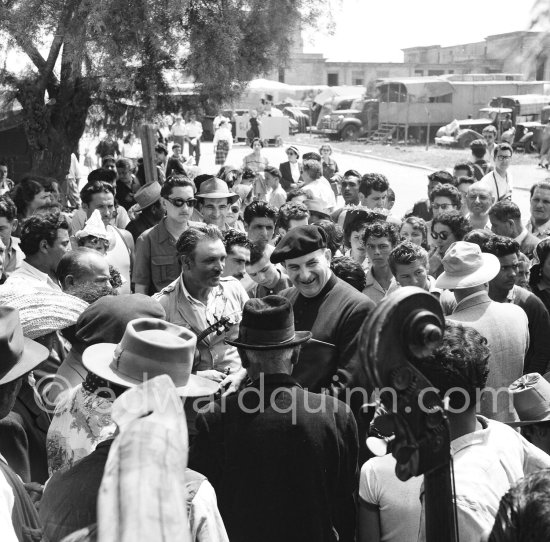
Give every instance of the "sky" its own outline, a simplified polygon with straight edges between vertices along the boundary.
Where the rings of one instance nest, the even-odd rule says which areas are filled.
[[[326,22],[315,34],[304,33],[304,51],[312,53],[323,53],[328,60],[380,62],[403,62],[402,48],[430,45],[440,45],[444,46],[481,41],[489,35],[529,29],[534,0],[340,0],[328,0],[334,6],[332,10],[335,26],[334,36],[328,35]],[[549,4],[550,0],[539,0]]]

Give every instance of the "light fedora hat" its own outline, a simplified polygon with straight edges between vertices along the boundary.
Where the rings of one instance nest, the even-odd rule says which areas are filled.
[[[83,351],[82,361],[87,370],[108,381],[124,387],[133,387],[159,375],[166,374],[172,378],[177,389],[178,395],[193,397],[212,395],[218,391],[219,385],[213,381],[191,374],[196,344],[196,335],[185,328],[154,318],[139,318],[128,322],[122,339],[119,344],[107,343],[100,343],[90,346]]]
[[[143,210],[151,206],[161,198],[161,187],[159,183],[155,181],[156,182],[151,182],[144,185],[136,192],[134,196],[135,200],[138,205],[140,210]]]
[[[199,191],[196,195],[196,198],[210,199],[223,198],[228,198],[229,203],[234,203],[239,197],[237,194],[230,192],[227,183],[220,179],[215,177],[213,177],[201,183]]]
[[[442,261],[444,272],[436,279],[436,287],[443,289],[461,289],[475,287],[490,281],[500,272],[500,263],[497,257],[491,254],[482,253],[480,248],[477,244],[461,241],[454,243],[449,247],[444,256]]]
[[[508,389],[512,397],[514,406],[520,421],[507,423],[508,426],[517,427],[550,421],[550,372],[543,376],[538,373],[529,373],[521,377],[512,383]]]

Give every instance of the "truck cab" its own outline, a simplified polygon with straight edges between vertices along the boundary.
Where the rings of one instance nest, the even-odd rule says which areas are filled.
[[[367,98],[357,98],[350,101],[347,108],[338,108],[327,114],[323,117],[320,132],[326,135],[331,139],[354,140],[361,136],[369,133],[375,130],[378,125],[378,100]]]

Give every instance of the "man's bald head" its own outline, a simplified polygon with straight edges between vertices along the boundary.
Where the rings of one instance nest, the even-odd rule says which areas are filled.
[[[113,293],[110,281],[110,272],[109,265],[105,257],[99,252],[89,248],[81,247],[77,249],[69,252],[63,256],[58,265],[56,273],[64,292],[68,293],[91,303],[103,296]]]

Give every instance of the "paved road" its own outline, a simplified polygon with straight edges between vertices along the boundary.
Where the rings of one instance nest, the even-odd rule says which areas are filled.
[[[427,177],[430,171],[425,169],[387,162],[370,158],[342,153],[335,151],[333,156],[342,172],[348,169],[357,169],[360,173],[375,172],[384,174],[389,180],[392,187],[396,194],[396,202],[392,213],[400,218],[412,205],[417,200],[426,197]],[[201,143],[201,169],[207,172],[214,172],[218,169],[214,162],[214,157],[211,143]],[[262,151],[272,165],[278,167],[279,163],[286,161],[285,146],[281,147],[267,147]],[[227,163],[241,166],[244,155],[251,152],[249,148],[237,143],[233,148],[228,157]],[[514,200],[519,206],[524,217],[529,217],[529,193],[524,190],[515,190],[514,195]],[[537,170],[533,168],[537,178],[547,176],[542,170]],[[308,147],[298,145],[301,154],[313,150]]]

